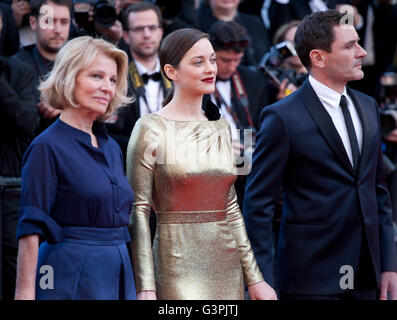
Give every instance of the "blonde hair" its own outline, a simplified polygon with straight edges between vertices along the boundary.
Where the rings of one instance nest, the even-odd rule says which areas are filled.
[[[41,92],[41,99],[56,109],[62,109],[67,106],[78,107],[74,98],[75,80],[79,72],[83,69],[87,68],[93,61],[98,53],[102,53],[116,61],[117,65],[117,77],[115,95],[110,102],[105,113],[99,119],[105,119],[119,107],[127,104],[133,102],[133,97],[128,97],[127,94],[128,83],[127,79],[128,69],[128,58],[125,52],[117,48],[112,44],[102,39],[97,39],[87,36],[82,36],[74,39],[66,43],[58,53],[52,70],[44,81],[40,84],[39,89]]]

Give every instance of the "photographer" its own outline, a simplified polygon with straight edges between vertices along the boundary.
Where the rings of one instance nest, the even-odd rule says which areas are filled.
[[[35,72],[34,83],[34,97],[41,115],[40,132],[50,125],[59,114],[60,111],[43,102],[40,101],[40,94],[38,90],[39,83],[52,69],[57,53],[68,40],[70,27],[70,18],[71,0],[31,0],[31,11],[32,15],[29,19],[31,28],[35,31],[36,37],[36,44],[21,48],[16,55],[21,60],[31,66]],[[50,18],[53,13],[52,20]]]
[[[383,148],[385,164],[387,174],[388,186],[390,191],[393,213],[393,221],[397,226],[397,169],[396,171],[397,163],[397,75],[395,67],[391,72],[384,73],[381,78],[381,93],[382,99],[380,113],[380,118],[383,142]]]
[[[39,122],[39,117],[33,96],[33,70],[28,66],[15,57],[6,57],[0,54],[0,171],[0,300],[12,300],[14,295],[17,251],[16,231],[20,198],[21,182],[21,166],[23,153],[36,133]],[[0,9],[0,33],[3,19]]]
[[[2,16],[2,29],[0,33],[0,55],[10,56],[16,53],[19,49],[19,37],[18,33],[10,6],[4,3],[0,3],[0,13]]]
[[[167,36],[170,33],[178,29],[185,28],[199,28],[197,18],[194,0],[176,0],[172,1],[166,0],[155,0],[151,2],[154,2],[160,9],[162,14],[163,20],[163,28],[164,32],[163,37]]]
[[[118,17],[121,12],[121,8],[118,1],[116,4],[113,0],[73,0],[73,21],[71,38],[87,35],[94,37],[101,37],[117,45],[122,38],[123,34],[122,25]]]
[[[277,31],[274,38],[274,45],[266,55],[262,59],[260,67],[271,80],[272,86],[270,96],[271,102],[275,102],[296,91],[306,78],[307,76],[307,71],[301,62],[295,51],[293,43],[295,34],[300,21],[296,20],[281,26]]]

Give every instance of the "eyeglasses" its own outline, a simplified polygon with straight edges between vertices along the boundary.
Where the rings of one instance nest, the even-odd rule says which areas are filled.
[[[155,32],[156,31],[160,28],[162,28],[161,26],[157,25],[148,25],[146,26],[139,26],[128,28],[128,30],[134,32],[139,33],[143,33],[146,28],[151,32]]]
[[[239,47],[244,48],[248,46],[249,42],[249,40],[248,39],[244,39],[236,41],[230,41],[224,42],[214,38],[213,37],[212,41],[217,43],[222,47],[226,49],[232,49],[236,47]]]

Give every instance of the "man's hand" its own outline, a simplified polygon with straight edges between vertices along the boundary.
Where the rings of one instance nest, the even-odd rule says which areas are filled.
[[[50,119],[57,117],[61,112],[61,110],[53,108],[53,107],[48,104],[44,102],[39,102],[37,105],[37,107],[39,111],[43,118]]]
[[[277,100],[281,100],[283,98],[287,96],[298,89],[293,83],[289,82],[289,80],[290,79],[286,78],[281,82],[279,89],[279,91],[277,95]]]
[[[380,300],[387,300],[387,293],[390,292],[391,296],[391,300],[397,300],[397,272],[384,272],[382,273],[381,274],[380,295]]]
[[[122,38],[123,34],[123,30],[121,22],[117,19],[114,24],[109,28],[110,27],[104,27],[99,24],[95,22],[95,30],[107,38],[106,39],[114,43],[118,43],[118,41]]]
[[[30,7],[29,2],[25,1],[13,0],[13,2],[11,5],[11,7],[16,26],[19,28],[21,26],[23,17],[25,14],[29,14],[30,12]]]

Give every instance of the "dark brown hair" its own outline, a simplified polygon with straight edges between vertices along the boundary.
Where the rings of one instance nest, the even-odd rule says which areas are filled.
[[[303,65],[309,70],[311,66],[310,52],[315,49],[320,49],[330,53],[332,44],[335,39],[334,31],[333,28],[341,23],[342,18],[346,15],[346,13],[342,13],[336,10],[329,10],[321,12],[316,12],[306,16],[297,29],[294,39],[295,48],[300,59]]]
[[[61,6],[65,6],[69,8],[69,10],[73,10],[72,9],[73,0],[31,0],[30,3],[31,14],[36,18],[39,17],[40,13],[40,10],[42,6],[49,3],[50,2],[56,5]]]
[[[222,50],[232,50],[237,53],[242,53],[245,49],[249,42],[247,34],[243,26],[233,21],[226,21],[218,20],[212,27],[209,33],[211,42],[213,46],[215,51]]]
[[[178,68],[179,64],[188,50],[197,42],[201,39],[205,38],[209,39],[208,34],[196,29],[188,28],[182,28],[184,29],[179,29],[171,33],[164,38],[160,46],[159,55],[161,70],[164,70],[164,65],[169,64],[175,68]],[[174,89],[172,88],[165,99],[164,98],[163,107],[171,101],[173,97]]]
[[[132,4],[122,11],[122,23],[124,31],[129,29],[129,20],[128,18],[131,12],[141,12],[145,11],[152,10],[156,13],[159,23],[159,27],[163,25],[163,21],[162,14],[160,8],[156,5],[150,2],[145,1],[141,1]]]

